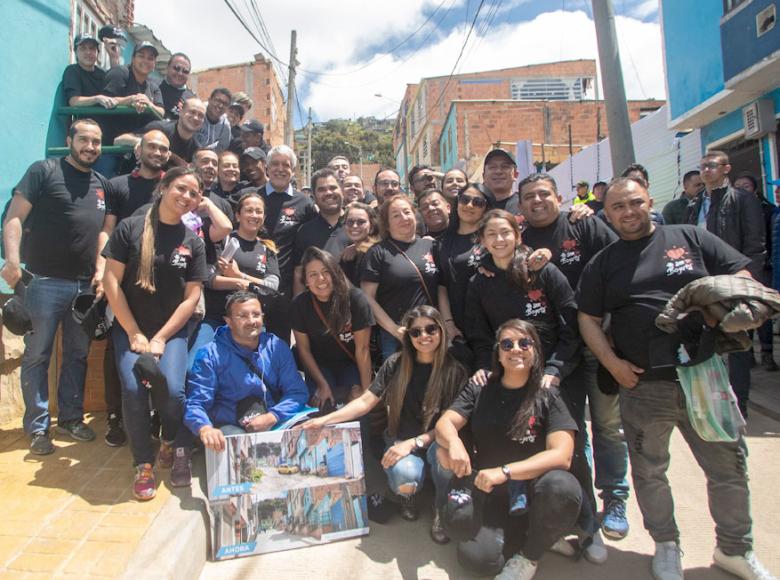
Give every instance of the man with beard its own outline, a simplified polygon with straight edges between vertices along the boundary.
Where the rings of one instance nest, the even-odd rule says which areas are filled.
[[[387,167],[381,167],[375,176],[374,185],[374,191],[380,205],[396,195],[404,194],[401,188],[400,176],[394,169]]]
[[[415,198],[419,197],[421,193],[429,189],[438,187],[437,179],[430,165],[420,164],[422,165],[415,165],[410,171],[408,179],[409,179],[410,192],[414,195]]]
[[[54,453],[55,448],[49,438],[50,418],[48,408],[48,373],[51,354],[57,329],[62,324],[62,365],[58,385],[58,431],[78,441],[92,441],[96,435],[83,421],[84,384],[91,336],[72,316],[72,303],[77,296],[90,292],[95,272],[96,245],[105,214],[107,181],[91,168],[100,156],[102,133],[97,123],[90,119],[79,119],[71,125],[67,139],[70,154],[63,159],[38,161],[32,164],[14,189],[5,222],[3,237],[6,260],[0,274],[12,289],[23,277],[20,264],[23,260],[32,276],[26,290],[25,306],[30,316],[33,331],[26,335],[21,372],[22,391],[25,403],[24,430],[31,438],[30,452],[39,455]]]
[[[315,217],[302,225],[296,235],[293,261],[296,265],[294,270],[293,287],[295,296],[305,289],[301,278],[302,269],[299,264],[305,250],[309,247],[313,246],[326,251],[338,258],[350,242],[343,227],[343,195],[338,181],[336,172],[327,167],[316,172],[312,177],[313,194],[315,203],[319,211]]]
[[[191,63],[189,57],[183,53],[175,53],[171,57],[167,65],[165,78],[161,81],[159,86],[163,101],[164,115],[166,119],[175,120],[179,118],[184,102],[188,99],[196,96],[186,85],[191,69]]]
[[[199,148],[195,136],[204,122],[206,107],[204,103],[196,97],[185,100],[179,119],[175,121],[171,120],[154,121],[148,124],[142,129],[140,134],[127,133],[116,138],[115,144],[136,146],[140,141],[140,136],[152,130],[157,130],[163,133],[168,139],[170,143],[170,152],[169,161],[165,164],[166,169],[177,166],[186,166],[191,162],[195,151]]]

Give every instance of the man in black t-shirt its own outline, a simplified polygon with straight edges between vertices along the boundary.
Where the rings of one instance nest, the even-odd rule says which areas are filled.
[[[503,149],[493,149],[486,155],[483,170],[483,190],[486,195],[493,200],[492,207],[506,210],[513,214],[518,214],[518,195],[513,190],[513,185],[519,174],[516,162],[512,154]]]
[[[146,41],[136,45],[130,66],[116,66],[107,72],[104,93],[109,96],[115,98],[117,105],[128,105],[136,108],[138,115],[126,115],[116,116],[106,123],[107,141],[113,143],[115,137],[123,133],[135,131],[151,120],[151,115],[145,111],[149,108],[153,109],[160,115],[164,115],[162,96],[158,85],[148,77],[154,69],[159,52],[152,43]]]
[[[189,57],[183,53],[175,53],[171,57],[167,65],[165,78],[161,81],[159,86],[163,101],[164,115],[166,119],[175,120],[179,118],[184,102],[188,99],[196,96],[186,85],[191,69],[191,63]]]
[[[575,401],[572,411],[588,446],[587,429],[584,423],[584,409],[588,401],[593,428],[593,453],[595,472],[595,487],[600,490],[604,505],[602,527],[604,534],[613,539],[622,539],[628,534],[629,528],[625,510],[625,502],[628,497],[627,466],[628,462],[627,449],[622,433],[617,395],[603,394],[597,383],[597,361],[587,349],[571,383],[574,389],[564,388],[564,395]],[[561,211],[561,199],[554,179],[549,174],[537,173],[522,180],[518,186],[520,211],[524,219],[522,238],[524,243],[535,250],[545,248],[552,252],[551,260],[566,277],[571,287],[576,289],[583,268],[598,252],[618,238],[601,219],[590,217],[571,222],[569,212]]]
[[[48,369],[57,328],[62,324],[63,357],[58,386],[58,430],[80,441],[92,441],[96,435],[83,421],[84,384],[91,336],[72,316],[72,304],[77,295],[90,292],[95,272],[96,244],[104,216],[107,181],[90,169],[100,156],[102,133],[96,121],[82,118],[71,125],[67,139],[70,152],[64,159],[39,161],[32,164],[14,189],[3,232],[6,261],[0,274],[12,289],[22,277],[21,263],[23,259],[32,277],[26,289],[25,305],[32,323],[32,330],[25,338],[25,350],[22,361],[21,380],[25,409],[23,421],[25,432],[32,437],[30,451],[41,456],[56,451],[49,438],[50,418],[48,408]]]
[[[655,319],[672,296],[687,284],[702,277],[723,274],[750,276],[746,268],[751,261],[704,229],[691,226],[656,226],[651,220],[652,201],[644,185],[632,178],[620,178],[611,184],[605,195],[605,212],[621,238],[597,254],[583,272],[578,293],[579,321],[582,336],[592,351],[620,386],[620,408],[631,462],[634,485],[646,528],[657,543],[652,565],[655,578],[682,578],[681,554],[671,491],[666,475],[670,459],[669,446],[670,436],[675,427],[679,428],[708,480],[709,509],[716,524],[717,547],[714,556],[715,564],[746,578],[760,577],[748,572],[758,563],[753,554],[746,465],[746,445],[742,436],[735,442],[706,442],[698,435],[690,420],[685,396],[676,381],[677,343],[655,326]],[[611,344],[602,328],[602,318],[611,313]]]
[[[312,184],[315,202],[319,211],[315,217],[302,225],[297,231],[294,243],[294,254],[293,259],[295,266],[293,282],[294,296],[300,293],[305,289],[301,278],[302,270],[300,263],[303,254],[307,248],[313,246],[328,252],[338,260],[342,252],[350,243],[343,226],[343,195],[334,170],[325,168],[316,172],[312,177]]]
[[[62,84],[63,94],[66,105],[74,107],[99,106],[109,109],[114,108],[117,104],[116,99],[103,94],[106,72],[96,65],[99,52],[99,42],[90,34],[80,34],[75,38],[74,45],[77,62],[66,67],[63,73]]]
[[[165,134],[170,142],[170,157],[166,167],[185,166],[190,163],[195,152],[199,148],[195,136],[202,125],[205,117],[205,104],[195,96],[185,101],[179,119],[175,121],[171,120],[153,121],[144,126],[138,134],[128,133],[118,136],[114,143],[118,145],[129,145],[136,146],[140,141],[141,136],[151,130],[158,130]]]

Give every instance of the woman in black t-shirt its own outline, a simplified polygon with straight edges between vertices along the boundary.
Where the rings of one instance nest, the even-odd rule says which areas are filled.
[[[400,321],[407,309],[426,304],[436,307],[440,271],[435,261],[436,242],[428,238],[421,238],[416,235],[417,223],[414,206],[406,196],[394,196],[381,206],[379,214],[380,230],[382,241],[371,248],[367,253],[361,277],[361,287],[369,299],[377,322],[380,327],[380,345],[384,361],[399,349],[402,336]]]
[[[225,309],[226,300],[230,293],[239,290],[246,290],[250,284],[258,284],[274,291],[278,289],[279,281],[279,272],[276,255],[276,248],[273,242],[259,237],[259,232],[263,229],[265,214],[265,203],[263,197],[254,191],[241,196],[236,204],[236,218],[239,226],[225,241],[220,247],[221,252],[226,243],[237,243],[238,247],[230,260],[220,256],[215,265],[209,265],[209,278],[205,285],[205,316],[194,335],[189,353],[189,368],[193,364],[198,350],[210,342],[213,338],[217,328],[224,325]]]
[[[378,242],[378,221],[374,208],[362,202],[353,202],[345,207],[344,222],[344,230],[351,243],[343,251],[340,258],[340,265],[349,280],[356,288],[360,288],[360,278],[362,266],[367,251]]]
[[[134,494],[138,500],[152,500],[156,491],[153,469],[155,459],[150,436],[149,389],[162,422],[162,440],[158,459],[160,467],[171,467],[174,455],[173,441],[181,425],[184,404],[187,351],[186,324],[195,310],[207,272],[203,241],[182,223],[182,216],[196,208],[202,197],[202,181],[192,169],[174,168],[166,173],[159,185],[159,195],[145,215],[126,218],[114,231],[102,253],[107,259],[104,281],[105,293],[115,317],[112,333],[116,362],[122,385],[123,418],[128,432],[135,467]],[[140,379],[134,367],[142,354],[153,371],[158,367],[168,386]]]
[[[435,433],[438,447],[434,472],[444,476],[465,478],[476,472],[473,483],[474,522],[468,522],[474,536],[458,544],[459,562],[465,567],[480,574],[499,574],[496,578],[531,578],[542,555],[576,524],[582,500],[582,490],[577,480],[569,471],[574,449],[576,426],[556,388],[543,388],[544,359],[538,334],[532,324],[514,318],[499,327],[493,355],[492,375],[484,388],[471,381],[436,424]],[[471,437],[470,452],[458,433],[468,424]],[[437,487],[437,503],[448,503],[449,499]],[[525,510],[516,510],[518,497],[526,499]]]
[[[294,297],[292,309],[292,324],[298,355],[305,369],[306,381],[312,395],[313,404],[320,407],[344,403],[362,394],[369,386],[371,379],[371,363],[369,351],[370,334],[374,321],[369,303],[362,291],[350,285],[334,257],[330,253],[315,247],[308,247],[301,258],[302,282],[307,290]]]
[[[415,497],[422,487],[425,477],[425,467],[435,455],[435,448],[430,447],[433,442],[433,426],[440,412],[452,403],[467,378],[467,370],[448,353],[444,322],[439,312],[431,306],[423,305],[410,310],[402,319],[402,352],[393,354],[383,364],[369,390],[343,408],[323,417],[311,420],[304,424],[304,428],[316,428],[362,417],[381,402],[388,410],[388,428],[385,435],[386,449],[382,462],[391,490],[402,497],[401,517],[408,520],[417,520],[418,514]],[[441,528],[439,513],[436,512],[431,532],[435,541],[445,544],[448,540]]]

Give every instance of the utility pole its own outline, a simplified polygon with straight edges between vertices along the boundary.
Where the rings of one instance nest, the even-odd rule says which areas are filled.
[[[635,156],[627,105],[615,26],[614,13],[611,0],[592,0],[594,20],[596,31],[608,126],[613,175],[618,175],[629,165],[635,162]]]
[[[285,144],[294,148],[294,113],[295,91],[295,78],[297,62],[297,51],[296,44],[297,34],[296,30],[291,30],[291,45],[288,74],[288,83],[286,115],[287,116],[285,128]]]
[[[311,154],[312,140],[312,130],[311,107],[309,107],[308,111],[307,134],[307,151],[306,158],[307,162],[306,169],[306,182],[311,188],[312,162]]]

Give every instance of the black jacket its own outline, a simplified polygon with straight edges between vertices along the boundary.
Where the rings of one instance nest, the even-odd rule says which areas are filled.
[[[765,238],[765,219],[761,204],[756,196],[743,190],[736,189],[729,183],[727,187],[713,190],[710,207],[707,217],[707,230],[714,234],[750,259],[751,263],[748,269],[753,276],[760,280],[766,257]],[[699,212],[703,202],[704,190],[688,206],[685,223],[697,225]]]

